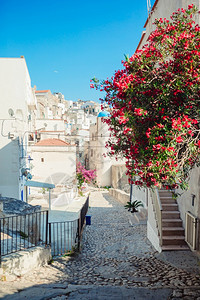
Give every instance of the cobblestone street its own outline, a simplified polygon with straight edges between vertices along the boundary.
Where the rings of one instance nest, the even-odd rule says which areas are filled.
[[[123,208],[125,207],[116,201],[106,192],[95,191],[91,192],[89,213],[92,217],[91,222],[91,226],[86,226],[84,230],[81,254],[73,257],[59,257],[50,265],[42,267],[31,272],[22,277],[8,276],[5,282],[0,282],[0,299],[94,299],[175,299],[200,299],[200,276],[198,270],[198,260],[196,260],[196,267],[192,271],[187,268],[179,268],[163,260],[161,255],[157,253],[148,240],[146,236],[146,224],[132,224],[132,214]],[[183,251],[181,255],[187,257],[191,253],[188,251]],[[176,255],[172,253],[170,256]]]

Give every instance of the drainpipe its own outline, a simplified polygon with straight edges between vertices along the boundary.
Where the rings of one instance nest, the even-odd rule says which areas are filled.
[[[132,199],[132,195],[133,185],[131,180],[130,191],[130,203]]]

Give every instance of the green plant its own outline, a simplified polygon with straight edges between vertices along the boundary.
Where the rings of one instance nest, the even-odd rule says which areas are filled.
[[[132,202],[127,202],[127,205],[123,206],[127,209],[129,210],[127,211],[131,211],[131,213],[137,212],[138,211],[137,208],[139,207],[143,207],[143,203],[140,201],[136,200]]]
[[[29,237],[28,236],[28,235],[22,231],[19,231],[20,236],[24,239]]]
[[[105,102],[110,108],[110,116],[104,120],[109,125],[110,137],[107,143],[109,151],[108,155],[112,157],[124,157],[129,178],[129,182],[139,186],[154,187],[163,187],[170,189],[180,188],[187,189],[190,170],[196,166],[200,166],[200,48],[200,26],[194,22],[199,9],[192,4],[186,9],[179,9],[173,13],[170,20],[160,18],[155,20],[155,29],[150,35],[144,47],[136,51],[130,58],[126,55],[122,70],[117,70],[111,78],[100,83],[95,77],[91,86],[106,92]]]
[[[48,261],[48,265],[51,265],[54,261],[55,260],[51,259]]]
[[[42,194],[45,194],[46,191],[45,188],[42,188]]]
[[[102,188],[109,190],[111,187],[112,186],[105,186]]]
[[[77,255],[78,253],[78,248],[74,246],[72,246],[72,250],[70,250],[63,255],[63,257],[68,257],[68,256],[72,257]]]

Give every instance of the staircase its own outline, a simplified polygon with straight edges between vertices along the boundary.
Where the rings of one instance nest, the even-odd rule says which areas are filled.
[[[172,196],[172,192],[162,189],[159,192],[160,201],[162,206],[162,251],[179,250],[189,250],[189,248],[186,242],[185,241],[185,234],[184,229],[182,225],[182,221],[180,217],[180,214],[177,202],[176,201]]]

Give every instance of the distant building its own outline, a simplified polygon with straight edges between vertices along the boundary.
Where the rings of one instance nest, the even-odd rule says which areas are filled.
[[[96,123],[90,126],[90,137],[88,145],[88,154],[85,148],[85,153],[87,153],[86,161],[88,160],[89,169],[96,169],[96,174],[97,176],[96,181],[99,186],[111,186],[112,180],[112,165],[123,164],[122,160],[117,160],[104,155],[108,151],[105,146],[109,138],[109,133],[107,124],[103,122],[104,118],[110,117],[108,111],[102,111],[97,115]]]

